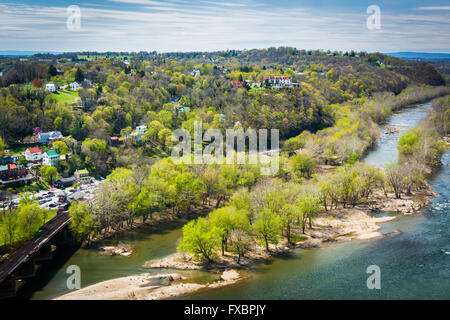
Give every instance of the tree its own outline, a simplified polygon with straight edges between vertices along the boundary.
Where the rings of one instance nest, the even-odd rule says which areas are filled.
[[[282,231],[283,231],[288,242],[289,243],[291,243],[292,231],[293,226],[299,221],[302,221],[302,212],[300,208],[298,206],[290,204],[287,204],[282,207],[281,211],[280,219],[281,217],[281,225]]]
[[[98,225],[94,214],[90,207],[86,203],[82,202],[73,202],[69,208],[70,222],[70,228],[79,239],[83,240],[87,238],[88,239],[97,231]]]
[[[305,233],[305,229],[306,221],[309,220],[309,227],[312,228],[312,222],[313,218],[317,216],[321,211],[321,203],[320,199],[317,195],[310,192],[305,193],[297,203],[297,204],[300,209],[302,213],[302,232]]]
[[[229,237],[231,242],[231,250],[236,253],[238,254],[238,258],[237,263],[239,264],[242,257],[244,257],[247,252],[251,250],[252,244],[253,243],[252,238],[247,232],[241,229],[235,229],[230,232],[230,233]]]
[[[219,208],[210,213],[209,218],[210,223],[216,227],[219,232],[221,239],[222,255],[224,255],[226,249],[228,251],[227,245],[229,236],[231,231],[237,229],[245,230],[249,230],[250,226],[248,219],[247,213],[230,206]]]
[[[53,77],[54,75],[55,77],[58,73],[57,69],[56,68],[52,63],[49,67],[48,74]]]
[[[178,248],[179,251],[183,251],[192,254],[195,259],[205,261],[209,263],[213,262],[215,255],[215,250],[220,241],[219,234],[219,230],[204,218],[198,218],[197,220],[191,221],[183,227],[183,238],[181,243]]]
[[[179,212],[187,212],[192,205],[196,205],[200,203],[206,190],[205,184],[199,179],[191,172],[182,172],[177,175],[175,179],[176,197],[176,206]]]
[[[42,165],[40,171],[41,177],[43,178],[46,183],[51,185],[58,175],[58,172],[56,167]]]
[[[262,211],[258,212],[256,216],[256,220],[253,226],[254,231],[256,235],[256,237],[264,241],[265,245],[267,251],[269,251],[269,244],[278,244],[278,236],[281,230],[281,226],[280,217],[278,216],[269,209],[265,207]]]
[[[388,184],[393,190],[396,198],[399,199],[401,198],[401,194],[403,178],[404,176],[400,166],[396,163],[391,163],[386,166],[385,171],[386,180]]]
[[[15,240],[18,224],[18,219],[16,211],[12,210],[7,210],[3,212],[3,216],[0,219],[0,234],[1,234],[5,244],[9,243],[10,246],[12,246]]]
[[[37,233],[39,229],[43,222],[43,211],[44,209],[40,209],[37,203],[29,204],[19,206],[17,213],[17,220],[19,228],[19,237],[23,240],[27,240],[33,237],[35,233]]]
[[[36,88],[42,88],[44,85],[44,81],[42,79],[36,78],[32,80],[32,86]]]
[[[5,150],[6,146],[6,145],[2,137],[0,137],[0,154]]]
[[[64,155],[68,153],[69,151],[69,149],[65,142],[61,141],[56,141],[53,143],[53,147],[60,155]]]
[[[83,71],[79,68],[77,68],[75,75],[75,81],[79,83],[83,82],[85,78]]]
[[[312,173],[315,169],[316,163],[314,159],[311,155],[301,153],[292,157],[292,165],[294,170],[300,172],[302,176],[307,177],[305,178],[310,178]]]

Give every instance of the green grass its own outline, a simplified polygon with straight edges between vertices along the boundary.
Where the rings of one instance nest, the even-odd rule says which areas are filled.
[[[66,104],[71,104],[75,103],[78,99],[78,94],[73,92],[65,91],[62,90],[62,91],[54,93],[48,96],[56,100],[57,103]]]

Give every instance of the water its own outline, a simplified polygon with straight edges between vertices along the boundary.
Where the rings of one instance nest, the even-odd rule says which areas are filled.
[[[448,226],[450,222],[450,187],[448,182],[450,174],[450,152],[446,151],[443,157],[444,166],[429,183],[439,195],[420,215],[405,217],[384,224],[381,233],[399,229],[399,234],[371,240],[345,242],[324,248],[307,250],[297,250],[291,254],[251,268],[248,272],[248,279],[228,287],[203,291],[181,298],[192,299],[450,299],[450,232]],[[70,265],[80,265],[82,276],[82,287],[106,280],[149,271],[142,267],[146,261],[163,257],[175,252],[177,244],[181,236],[181,227],[186,222],[180,221],[166,224],[158,228],[144,228],[118,235],[113,239],[103,241],[97,246],[116,245],[121,242],[133,245],[136,249],[130,257],[113,256],[101,256],[96,248],[74,250],[74,252],[63,252],[55,259],[39,268],[38,276],[24,283],[19,292],[20,298],[48,299],[67,293],[65,269]],[[399,134],[387,136],[383,135],[377,148],[369,153],[366,161],[381,168],[385,162],[396,160]],[[403,132],[416,125],[426,114],[430,107],[429,103],[394,115],[388,125],[401,126]],[[381,290],[368,290],[366,286],[367,277],[366,270],[368,266],[376,264],[381,268]],[[188,273],[199,282],[214,280],[218,276],[203,272],[193,271]]]
[[[400,233],[386,237],[369,240],[346,242],[324,248],[308,250],[298,250],[286,257],[274,259],[271,263],[256,266],[249,271],[250,278],[235,285],[219,289],[200,292],[183,298],[194,299],[450,299],[450,206],[450,188],[449,184],[450,172],[450,152],[447,151],[443,157],[445,165],[430,182],[434,190],[440,194],[424,211],[422,216],[400,217],[396,220],[384,224],[381,232],[385,233],[397,229]],[[381,270],[381,290],[368,290],[366,284],[367,277],[366,270],[369,265],[378,265]]]
[[[430,205],[423,209],[423,214],[407,217],[403,216],[391,222],[384,223],[381,232],[387,233],[398,229],[400,233],[386,237],[369,240],[345,242],[324,248],[305,250],[297,250],[288,256],[276,259],[265,264],[258,265],[249,270],[249,279],[228,287],[196,293],[184,298],[191,299],[450,299],[450,198],[450,151],[446,151],[442,158],[443,166],[429,182],[434,190],[440,195],[431,201]],[[394,115],[387,125],[401,126],[401,132],[393,135],[382,135],[377,147],[367,155],[365,162],[381,168],[387,163],[397,160],[397,147],[399,136],[404,132],[417,125],[426,115],[431,107],[430,102]],[[378,265],[381,270],[381,290],[368,290],[366,283],[368,276],[366,270],[369,265]]]
[[[431,103],[429,102],[416,107],[409,108],[397,113],[394,113],[391,117],[387,125],[381,128],[381,136],[377,143],[375,149],[368,153],[364,160],[367,163],[380,168],[384,168],[386,164],[398,161],[398,152],[397,148],[400,135],[405,132],[414,127],[427,115],[431,108]],[[400,132],[393,134],[388,134],[384,133],[386,126],[400,127]]]
[[[120,277],[149,272],[148,269],[143,268],[144,262],[154,259],[162,258],[175,252],[182,233],[181,228],[187,221],[180,220],[175,222],[168,222],[157,228],[145,227],[114,236],[113,238],[102,241],[92,248],[59,252],[55,259],[47,262],[39,268],[37,276],[24,283],[19,289],[18,294],[19,298],[44,299],[50,299],[69,292],[66,283],[68,276],[66,272],[67,267],[71,265],[79,265],[81,272],[81,286],[85,287],[103,281]],[[106,256],[99,254],[99,246],[114,246],[120,243],[133,245],[133,252],[131,256]],[[192,271],[184,272],[199,281],[215,280],[218,276]],[[155,273],[170,273],[174,270],[149,270]]]

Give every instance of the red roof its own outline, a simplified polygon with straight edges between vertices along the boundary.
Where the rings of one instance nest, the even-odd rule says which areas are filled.
[[[8,164],[8,169],[10,170],[17,169],[17,165],[15,164]]]
[[[114,140],[118,140],[120,138],[116,137],[112,137],[109,139]]]
[[[42,150],[38,147],[31,147],[33,148],[28,148],[28,151],[31,153],[42,153]]]
[[[243,86],[243,81],[232,81],[232,85],[235,86]]]

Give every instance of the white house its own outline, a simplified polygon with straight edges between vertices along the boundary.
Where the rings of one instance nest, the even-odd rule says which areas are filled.
[[[145,125],[139,125],[141,126],[137,126],[135,130],[131,133],[131,136],[135,137],[136,141],[136,142],[141,143],[142,141],[142,137],[145,133],[147,130],[147,126]]]
[[[25,158],[27,161],[34,162],[38,162],[42,160],[43,156],[43,151],[38,147],[31,147],[33,148],[28,148],[24,153]]]
[[[56,86],[53,84],[46,84],[46,90],[52,92],[56,92]]]
[[[38,142],[42,144],[48,144],[63,137],[60,131],[52,131],[50,132],[44,132],[38,133]]]
[[[76,91],[79,88],[83,86],[80,83],[76,82],[72,82],[71,84],[70,82],[70,87],[72,91]]]
[[[60,158],[60,156],[58,152],[54,150],[52,150],[45,152],[43,155],[43,164],[49,166],[56,166]]]
[[[286,88],[299,87],[298,83],[292,83],[292,81],[291,77],[285,76],[269,76],[271,77],[266,77],[265,80],[268,85],[273,88]]]

